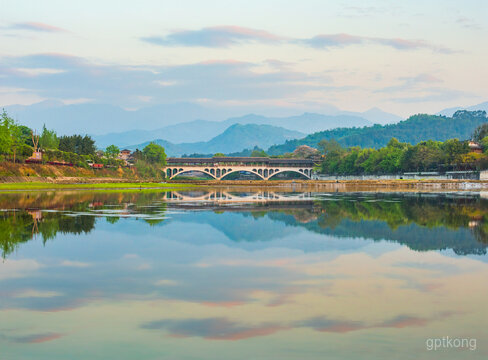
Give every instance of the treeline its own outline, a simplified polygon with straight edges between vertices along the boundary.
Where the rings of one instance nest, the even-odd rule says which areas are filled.
[[[38,140],[38,150],[42,152],[42,163],[54,161],[69,163],[80,167],[89,168],[89,162],[117,167],[125,165],[124,161],[118,158],[120,149],[114,145],[109,146],[105,151],[97,150],[95,141],[88,135],[77,134],[60,136],[53,130],[48,129],[44,126]],[[32,129],[17,123],[3,110],[0,121],[0,160],[5,160],[21,162],[33,155],[34,150],[33,135]],[[166,155],[163,147],[150,142],[142,151],[137,150],[134,154],[134,165],[142,177],[157,180],[164,179],[164,172],[159,169],[166,165]]]
[[[469,139],[475,128],[488,121],[487,116],[485,111],[471,111],[459,110],[451,117],[421,114],[412,116],[408,119],[395,124],[385,125],[384,126],[378,125],[360,128],[341,128],[313,133],[302,139],[290,140],[281,145],[271,146],[267,152],[271,155],[277,155],[291,152],[300,145],[306,145],[317,148],[318,144],[321,140],[330,140],[335,139],[341,146],[346,147],[358,146],[364,148],[380,148],[386,146],[391,138],[395,138],[402,142],[409,143],[414,145],[422,141],[432,140],[437,141],[445,141],[449,139],[456,138],[463,140]]]
[[[482,153],[472,152],[467,141],[460,141],[456,139],[451,139],[443,142],[430,140],[420,142],[416,145],[400,142],[395,138],[390,139],[387,145],[379,149],[355,147],[343,148],[336,140],[323,140],[319,142],[319,147],[324,156],[319,169],[321,173],[335,175],[389,174],[395,174],[403,172],[436,171],[469,170],[476,170],[488,168],[488,122],[476,129],[473,135],[473,139],[479,142],[484,152]]]

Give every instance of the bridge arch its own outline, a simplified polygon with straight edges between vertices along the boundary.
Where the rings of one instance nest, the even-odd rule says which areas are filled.
[[[204,173],[210,176],[214,179],[218,179],[217,178],[215,175],[208,171],[205,171],[208,169],[202,170],[198,169],[198,170],[189,169],[185,170],[186,169],[180,169],[181,171],[176,172],[178,173],[173,173],[173,175],[168,179],[173,179],[173,178],[182,174],[185,173],[193,171]]]
[[[291,172],[299,174],[308,179],[311,179],[309,175],[307,170],[300,172],[297,168],[297,170],[290,169],[280,170],[276,169],[276,170],[273,174],[268,177],[268,180],[272,178],[276,175],[281,174],[279,173]],[[301,170],[303,170],[302,168]]]
[[[253,174],[257,176],[262,180],[265,180],[265,178],[254,169],[252,170],[236,170],[228,169],[228,173],[227,171],[224,176],[223,174],[222,177],[219,179],[223,180],[225,176],[230,175],[230,174],[242,171],[245,171]]]

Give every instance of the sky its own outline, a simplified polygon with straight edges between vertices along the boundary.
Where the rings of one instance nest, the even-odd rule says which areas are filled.
[[[374,107],[402,116],[423,112],[434,113],[448,107],[474,105],[488,100],[488,47],[487,2],[474,0],[348,1],[253,1],[150,1],[54,1],[0,0],[0,106],[35,103],[46,100],[56,100],[67,104],[96,103],[117,105],[125,109],[135,109],[161,104],[188,102],[215,108],[262,113],[274,108],[289,109],[290,113],[319,112],[332,106],[349,111],[365,111]]]

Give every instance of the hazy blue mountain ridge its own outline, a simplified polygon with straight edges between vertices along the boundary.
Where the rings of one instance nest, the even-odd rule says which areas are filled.
[[[168,156],[180,156],[184,154],[201,153],[208,153],[213,154],[218,152],[227,153],[236,152],[246,148],[253,148],[257,146],[261,148],[267,148],[275,144],[279,144],[291,139],[302,137],[306,134],[295,131],[289,130],[279,127],[268,125],[246,124],[233,124],[221,134],[205,142],[186,143],[174,144],[163,139],[157,139],[139,144],[127,146],[128,150],[143,149],[149,142],[154,142],[164,147]]]

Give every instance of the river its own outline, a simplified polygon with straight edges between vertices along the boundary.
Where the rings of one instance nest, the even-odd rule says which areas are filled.
[[[353,359],[488,359],[487,305],[488,291],[488,200],[476,192],[410,193],[394,192],[300,192],[281,189],[201,189],[176,192],[148,191],[54,191],[0,194],[0,329],[0,359]]]

